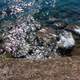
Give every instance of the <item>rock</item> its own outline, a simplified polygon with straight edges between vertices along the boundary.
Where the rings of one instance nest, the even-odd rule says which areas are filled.
[[[0,15],[1,17],[3,13],[0,9]]]
[[[60,21],[59,20],[59,19],[54,17],[49,17],[49,21],[54,22]]]
[[[4,39],[0,34],[0,54],[3,54],[4,52]]]
[[[4,37],[4,47],[2,47],[0,48],[0,52],[3,52],[5,50],[6,53],[8,53],[17,58],[21,58],[32,59],[32,60],[34,59],[38,60],[39,59],[46,59],[50,57],[50,56],[55,57],[53,56],[57,56],[59,55],[58,53],[66,54],[67,51],[71,51],[75,45],[75,41],[73,37],[71,32],[65,30],[65,28],[61,29],[60,30],[60,25],[61,27],[65,27],[64,24],[60,23],[59,22],[59,26],[56,22],[57,25],[55,25],[58,29],[53,28],[49,27],[45,27],[41,26],[41,24],[34,19],[31,15],[28,15],[28,16],[17,18],[17,19],[15,23],[10,21],[5,21],[6,25],[5,24],[1,27],[3,27],[4,35],[3,33]]]
[[[73,37],[71,32],[63,31],[64,32],[60,33],[59,37],[60,35],[60,39],[58,43],[59,43],[59,47],[69,48],[75,46],[75,41]]]
[[[5,42],[5,44],[4,42],[6,52],[10,53],[15,57],[26,57],[27,56],[29,51],[31,47],[30,45],[33,45],[34,42],[36,37],[36,33],[37,29],[41,28],[40,27],[40,24],[38,22],[34,21],[34,18],[33,17],[29,15],[29,16],[21,18],[15,21],[17,22],[13,24],[15,25],[9,25],[10,23],[7,25],[5,25],[6,29],[7,30],[9,31],[6,31],[4,35],[6,36],[4,36]],[[8,28],[11,27],[13,28]]]
[[[66,32],[68,31],[63,30],[63,33],[61,30],[61,33],[59,35],[60,39],[57,43],[57,47],[60,52],[60,53],[64,54],[65,52],[65,54],[69,53],[70,55],[70,53],[74,47],[75,45],[75,41],[73,37],[71,32]]]
[[[57,51],[56,45],[58,36],[53,28],[47,27],[43,27],[45,28],[40,29],[37,34],[39,46],[44,46],[45,47],[48,52],[49,50],[49,55],[46,55],[47,56],[53,55],[57,56],[57,52],[56,49]],[[44,51],[44,55],[46,54]]]
[[[80,26],[77,24],[69,24],[66,28],[67,30],[72,31],[80,35]]]
[[[9,7],[8,7],[5,12],[6,12],[7,16],[10,16],[12,11]]]
[[[15,14],[24,12],[23,8],[17,5],[13,5],[11,6],[12,14]]]
[[[39,60],[40,58],[40,60],[48,58],[50,56],[50,52],[49,49],[43,46],[34,46],[32,49],[31,53],[29,53],[31,54],[25,57],[28,59],[32,59]]]
[[[44,27],[46,28],[42,28],[42,29],[38,31],[37,35],[38,39],[44,43],[45,44],[50,44],[55,42],[56,40],[57,35],[56,35],[55,31],[51,28],[50,28]]]
[[[66,27],[67,24],[62,21],[55,21],[53,25],[57,27],[58,28],[62,29]]]

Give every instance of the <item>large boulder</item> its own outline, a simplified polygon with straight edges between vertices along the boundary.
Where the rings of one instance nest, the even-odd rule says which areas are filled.
[[[38,43],[42,46],[44,46],[46,49],[48,53],[49,50],[49,54],[52,55],[56,56],[57,55],[58,56],[57,52],[56,49],[57,51],[56,44],[58,39],[58,35],[57,35],[55,30],[53,28],[47,27],[43,27],[45,28],[40,29],[37,34],[38,39]],[[45,55],[45,52],[44,53]]]
[[[11,54],[15,57],[24,57],[22,56],[26,57],[27,54],[28,56],[28,51],[30,50],[31,46],[29,45],[33,45],[34,42],[36,37],[36,31],[41,27],[39,23],[35,21],[33,17],[29,15],[29,16],[21,18],[16,20],[16,24],[15,22],[14,25],[5,25],[8,30],[8,32],[7,30],[4,34],[4,36],[5,44],[4,42],[5,47],[4,47],[6,51],[7,52]],[[11,27],[10,28],[10,29],[7,28]]]
[[[57,47],[61,54],[67,55],[65,54],[70,54],[75,45],[75,41],[71,32],[68,32],[64,30],[62,31],[61,32],[59,35],[60,38],[58,42],[57,43]]]
[[[56,41],[57,36],[54,30],[55,29],[45,27],[45,28],[40,29],[37,33],[37,35],[38,39],[44,43],[45,44],[49,44],[57,42]]]

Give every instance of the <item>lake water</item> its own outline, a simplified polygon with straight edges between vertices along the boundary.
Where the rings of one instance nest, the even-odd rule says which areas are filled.
[[[75,23],[78,22],[79,24],[80,20],[80,0],[21,0],[19,1],[22,1],[22,3],[18,3],[14,2],[19,0],[16,0],[0,0],[0,10],[4,10],[8,7],[6,6],[16,5],[21,6],[23,8],[24,8],[24,10],[25,10],[25,13],[28,13],[29,11],[29,14],[33,12],[34,11],[38,11],[39,13],[39,17],[43,16],[41,17],[45,18],[43,17],[45,14],[46,17],[52,15],[50,16],[54,16],[58,18],[62,19],[67,22],[71,23]],[[24,7],[25,2],[26,3],[30,3],[31,1],[33,3],[33,7],[31,8],[25,9],[27,8],[25,8]],[[40,13],[39,11],[40,9]]]

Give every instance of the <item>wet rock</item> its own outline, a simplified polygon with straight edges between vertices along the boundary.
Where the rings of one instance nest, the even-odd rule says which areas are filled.
[[[4,34],[10,30],[15,27],[15,26],[14,22],[13,22],[9,20],[5,20],[1,22],[1,32],[2,30]]]
[[[0,11],[0,20],[4,18],[5,18],[6,14],[7,15],[5,11]]]
[[[49,17],[49,21],[54,22],[61,21],[57,18],[53,17]]]
[[[17,15],[15,14],[20,13],[24,12],[23,8],[17,5],[12,5],[11,7],[12,13],[10,14],[14,14]]]
[[[72,31],[80,35],[80,25],[78,24],[69,24],[66,28],[67,30]]]
[[[10,15],[12,11],[8,6],[6,10],[7,11],[5,11],[7,15],[7,16],[11,16]]]
[[[0,12],[0,16],[3,14],[1,10]]]
[[[29,52],[30,48],[31,48],[30,44],[26,43],[22,44],[21,43],[19,47],[18,45],[16,52],[12,55],[15,57],[20,58],[26,58],[26,56],[30,55]]]
[[[60,21],[55,21],[53,25],[57,27],[57,28],[64,29],[65,28],[67,24],[65,22],[58,20]]]

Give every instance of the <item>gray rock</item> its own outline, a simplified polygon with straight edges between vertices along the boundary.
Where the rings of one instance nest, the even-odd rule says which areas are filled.
[[[9,53],[15,57],[20,58],[33,59],[31,60],[36,59],[36,60],[41,59],[46,59],[50,57],[48,56],[58,56],[59,54],[58,49],[62,50],[63,51],[70,49],[74,46],[75,46],[75,41],[71,32],[66,31],[62,29],[58,30],[60,31],[57,30],[50,27],[42,27],[39,22],[38,22],[30,15],[23,17],[17,19],[16,22],[17,23],[8,22],[10,23],[4,22],[8,24],[6,25],[4,25],[2,26],[7,28],[5,29],[6,28],[2,29],[6,32],[2,35],[4,35],[4,47],[1,47],[0,51],[1,53],[4,49],[6,53]],[[64,27],[63,23],[59,23],[59,26],[58,23],[56,23],[57,25],[55,26],[60,27]],[[56,32],[58,31],[58,33]]]
[[[52,24],[58,28],[64,28],[68,25],[62,21],[58,20],[60,21],[54,21],[54,24]]]
[[[64,28],[70,31],[72,31],[78,34],[79,36],[80,34],[80,25],[78,24],[71,24],[67,25],[67,26],[68,27]]]
[[[30,48],[30,46],[28,45],[33,44],[34,40],[36,36],[36,31],[38,27],[38,23],[39,24],[39,28],[40,28],[40,24],[38,22],[34,21],[33,17],[29,15],[26,19],[26,17],[24,18],[19,19],[15,22],[17,23],[13,25],[15,26],[3,35],[6,35],[4,36],[5,42],[4,46],[5,44],[5,50],[10,53],[15,57],[19,57],[23,56],[27,57],[25,56],[28,55],[28,52]],[[11,26],[10,24],[9,27]],[[8,29],[8,26],[7,27]],[[30,42],[27,42],[28,41]]]
[[[75,41],[71,32],[68,32],[64,30],[62,31],[61,32],[59,35],[60,38],[58,42],[57,43],[56,48],[57,46],[57,50],[59,50],[59,53],[58,54],[66,55],[66,54],[70,55],[72,50],[73,50],[73,49],[75,45]]]
[[[44,27],[46,28],[42,28],[42,29],[38,31],[37,35],[38,39],[44,43],[45,45],[48,44],[55,43],[57,36],[54,30],[55,29]]]

